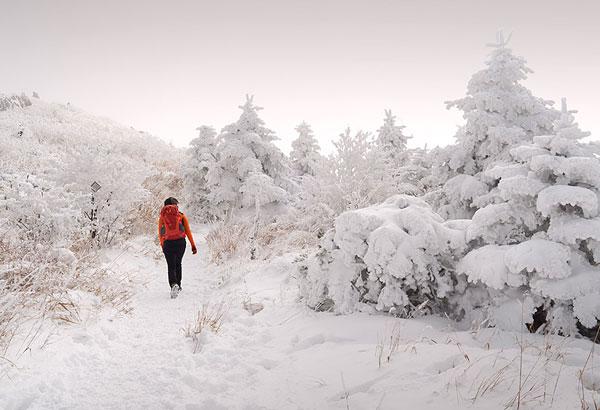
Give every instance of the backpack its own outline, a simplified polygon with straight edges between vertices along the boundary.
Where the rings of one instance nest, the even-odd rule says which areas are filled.
[[[179,212],[177,205],[168,205],[163,207],[161,211],[161,216],[163,221],[163,225],[161,227],[161,236],[163,236],[165,240],[173,240],[185,238],[186,235],[185,230],[183,223],[182,213]]]

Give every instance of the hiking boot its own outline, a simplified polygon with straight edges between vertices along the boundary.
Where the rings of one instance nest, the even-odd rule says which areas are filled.
[[[171,290],[171,294],[170,294],[172,299],[176,298],[177,297],[180,290],[180,287],[176,284],[172,286]]]

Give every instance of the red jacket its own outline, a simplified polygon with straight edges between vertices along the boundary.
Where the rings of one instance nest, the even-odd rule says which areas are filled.
[[[181,212],[180,212],[185,231],[185,234],[190,242],[192,249],[196,248],[195,244],[189,224],[187,217]],[[161,248],[165,240],[164,234],[167,228],[163,228],[165,224],[161,215],[158,221],[158,234],[160,242]]]

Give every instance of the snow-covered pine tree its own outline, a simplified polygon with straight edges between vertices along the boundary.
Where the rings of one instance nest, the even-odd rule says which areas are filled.
[[[211,205],[208,196],[210,192],[207,185],[207,174],[210,169],[214,167],[218,159],[215,152],[216,144],[216,132],[211,126],[202,126],[197,128],[199,133],[198,137],[191,141],[190,146],[187,152],[187,157],[182,170],[184,187],[185,205],[188,210],[192,215],[201,220],[206,220],[210,215],[210,209]]]
[[[239,107],[243,110],[240,118],[235,122],[223,128],[218,140],[215,152],[218,159],[214,167],[208,170],[207,176],[208,186],[210,193],[208,197],[211,204],[210,212],[214,216],[221,217],[240,208],[254,207],[256,196],[247,188],[259,181],[263,189],[260,195],[261,205],[285,203],[287,195],[283,193],[293,187],[288,177],[290,171],[283,154],[273,143],[277,138],[272,131],[265,127],[263,120],[259,118],[258,113],[262,108],[254,105],[252,97],[247,96],[246,103]],[[269,178],[258,177],[257,174],[263,174]],[[264,197],[273,194],[268,198]],[[252,199],[246,197],[250,195]]]
[[[468,84],[467,95],[463,98],[446,103],[448,108],[457,108],[463,111],[466,124],[459,129],[456,135],[457,143],[450,151],[446,162],[438,166],[445,168],[448,181],[444,187],[429,198],[443,216],[451,218],[469,218],[477,208],[473,203],[478,197],[487,193],[490,189],[481,181],[480,173],[491,166],[500,162],[510,160],[510,148],[530,142],[534,136],[549,134],[552,130],[552,122],[558,118],[559,113],[551,107],[552,102],[536,97],[521,83],[531,71],[523,58],[515,56],[507,46],[508,40],[499,32],[497,42],[490,45],[493,49],[486,68],[474,74]]]
[[[580,140],[590,134],[579,130],[573,116],[574,111],[567,111],[565,100],[559,120],[554,121],[554,134],[534,137],[532,143],[513,148],[510,153],[515,162],[496,166],[484,172],[486,178],[497,186],[490,193],[496,200],[477,211],[467,231],[467,240],[476,245],[458,265],[458,272],[463,273],[474,286],[466,290],[471,304],[478,304],[492,324],[505,328],[518,329],[525,323],[534,323],[533,314],[538,312],[536,326],[545,321],[548,330],[572,335],[577,325],[584,330],[596,326],[600,313],[600,222],[598,203],[600,192],[600,162],[593,154],[593,150]]]
[[[431,185],[432,181],[432,162],[426,145],[424,148],[413,148],[407,150],[407,162],[399,168],[396,175],[396,179],[398,188],[397,192],[418,196],[423,195]]]
[[[394,176],[399,168],[406,164],[407,156],[407,142],[411,137],[404,135],[403,131],[405,126],[396,124],[396,117],[392,114],[391,110],[385,110],[384,124],[379,130],[373,144],[373,151],[377,159],[382,162],[386,170]]]
[[[396,124],[396,118],[390,110],[385,110],[384,123],[378,132],[369,155],[373,176],[384,183],[388,188],[386,196],[390,196],[398,193],[414,195],[420,195],[424,193],[425,183],[424,179],[431,172],[430,167],[426,165],[427,157],[427,150],[419,148],[411,149],[407,147],[408,140],[413,137],[404,135],[405,126]]]
[[[292,143],[292,150],[290,154],[291,163],[293,168],[299,176],[309,175],[315,177],[323,160],[323,159],[320,153],[320,148],[318,143],[309,124],[303,122],[296,127],[299,136]]]

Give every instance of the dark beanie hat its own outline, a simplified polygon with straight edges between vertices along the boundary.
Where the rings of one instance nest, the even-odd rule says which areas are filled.
[[[168,197],[164,202],[165,207],[166,206],[169,205],[176,205],[178,204],[178,200],[177,199],[173,197]]]

